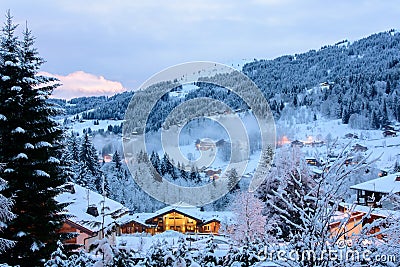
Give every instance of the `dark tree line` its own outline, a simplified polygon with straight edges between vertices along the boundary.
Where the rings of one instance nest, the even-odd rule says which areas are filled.
[[[14,246],[0,256],[0,262],[6,262],[11,265],[28,266],[39,266],[49,257],[51,252],[55,249],[57,240],[63,238],[57,231],[65,219],[65,215],[61,212],[66,205],[57,203],[55,198],[61,191],[62,186],[68,178],[69,170],[63,158],[64,151],[63,132],[60,126],[53,118],[60,113],[60,109],[54,103],[46,102],[56,85],[50,85],[55,79],[38,75],[39,68],[44,61],[39,55],[34,46],[34,38],[26,25],[22,39],[18,38],[15,33],[17,27],[13,21],[9,11],[6,16],[6,21],[0,34],[0,160],[2,167],[0,171],[1,180],[6,181],[6,186],[1,189],[1,194],[12,199],[14,203],[12,210],[16,217],[2,225],[1,238],[17,241]]]
[[[345,42],[330,46],[326,46],[317,51],[313,50],[305,53],[284,56],[271,60],[261,60],[246,64],[243,68],[244,73],[248,75],[261,89],[269,101],[275,116],[279,117],[284,105],[290,109],[295,109],[299,106],[307,106],[312,112],[317,112],[329,118],[342,119],[343,123],[349,123],[354,128],[375,129],[394,120],[400,121],[400,83],[400,56],[398,52],[400,48],[400,34],[392,31],[375,34],[350,44]]]

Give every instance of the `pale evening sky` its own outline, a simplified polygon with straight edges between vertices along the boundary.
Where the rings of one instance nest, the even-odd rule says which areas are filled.
[[[41,55],[46,61],[41,70],[58,77],[64,85],[55,92],[55,96],[68,98],[85,95],[111,95],[117,92],[136,89],[148,78],[159,71],[172,65],[195,60],[226,63],[243,59],[271,59],[281,55],[303,52],[345,39],[353,41],[377,32],[400,28],[400,5],[398,1],[370,0],[303,1],[291,0],[207,0],[181,1],[91,0],[86,1],[70,0],[66,1],[42,0],[32,1],[0,0],[1,11],[5,14],[9,8],[16,23],[20,25],[18,32],[22,31],[26,21],[36,37],[36,45]]]

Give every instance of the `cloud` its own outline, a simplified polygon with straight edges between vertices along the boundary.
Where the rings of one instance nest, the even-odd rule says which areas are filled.
[[[62,1],[40,0],[42,1],[8,1],[7,5],[13,12],[16,23],[20,24],[19,31],[27,20],[36,38],[36,45],[41,55],[46,61],[42,68],[52,73],[67,74],[81,69],[104,76],[120,82],[127,88],[134,89],[155,73],[172,65],[195,60],[209,60],[223,63],[243,58],[271,59],[286,54],[300,53],[345,39],[353,41],[377,32],[400,27],[400,6],[397,1],[360,0],[354,1],[339,0],[334,1],[256,0],[245,1],[233,0],[196,0],[190,1],[174,0],[168,1],[156,0],[142,1],[120,0],[113,1],[101,0],[80,1],[76,0]]]
[[[58,98],[70,99],[75,97],[88,96],[113,95],[117,93],[122,92],[126,90],[120,82],[107,80],[103,76],[99,76],[81,71],[76,71],[65,76],[61,75],[53,74],[46,72],[42,72],[39,74],[54,77],[58,79],[62,85],[56,88],[53,93],[53,97]]]

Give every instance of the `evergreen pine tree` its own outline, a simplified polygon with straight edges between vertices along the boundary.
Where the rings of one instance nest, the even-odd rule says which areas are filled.
[[[375,111],[373,111],[371,117],[371,128],[374,129],[378,129],[380,128],[380,124],[379,121],[378,116],[377,116]]]
[[[396,161],[394,165],[393,170],[395,172],[400,172],[400,165],[399,161]]]
[[[100,165],[98,159],[97,152],[92,143],[87,133],[83,138],[80,149],[79,156],[80,159],[79,170],[77,178],[77,183],[82,186],[86,187],[94,191],[101,193],[101,176]]]
[[[387,107],[386,100],[384,100],[382,110],[382,119],[381,121],[383,125],[389,124],[389,121]]]
[[[215,249],[217,248],[217,244],[215,244],[213,235],[212,235],[208,241],[207,240],[206,246],[203,251],[200,257],[200,262],[199,262],[201,266],[213,267],[218,265],[219,259],[215,253]]]
[[[153,166],[157,172],[160,172],[160,159],[157,153],[153,151],[152,152],[150,158],[150,160]]]
[[[239,262],[239,258],[241,253],[238,247],[237,247],[232,244],[231,243],[228,251],[224,258],[223,265],[224,266],[232,266],[235,262]]]
[[[114,162],[115,166],[116,169],[119,170],[120,170],[122,166],[121,162],[121,158],[118,151],[116,150],[114,154],[113,155],[112,161]]]
[[[242,267],[247,267],[254,266],[255,263],[259,261],[258,255],[259,251],[255,252],[249,249],[250,248],[246,245],[242,247],[242,249],[237,257],[238,258],[238,262],[240,262]]]
[[[282,111],[283,110],[285,106],[283,101],[281,99],[280,105],[279,109],[280,107],[280,111]]]
[[[15,216],[12,212],[12,205],[13,203],[11,199],[7,198],[0,194],[0,222],[8,222],[14,218],[15,218]],[[14,245],[14,242],[11,240],[0,238],[0,254],[4,252],[6,250]],[[0,190],[5,188],[6,186],[6,182],[0,178]],[[2,226],[0,226],[0,231],[3,231]]]
[[[180,173],[180,177],[185,180],[188,180],[189,176],[188,178],[188,174],[184,169],[185,167],[183,163],[180,167],[179,171]]]
[[[165,241],[161,242],[158,239],[156,243],[155,241],[150,247],[146,256],[146,257],[142,263],[142,266],[149,267],[163,267],[167,265],[165,263],[165,259],[166,255],[170,252]]]
[[[46,101],[53,90],[57,85],[49,85],[54,79],[37,75],[39,69],[43,61],[33,46],[35,41],[27,27],[25,30],[22,42],[18,40],[14,33],[17,26],[13,24],[11,15],[8,11],[6,18],[6,23],[2,29],[0,47],[0,112],[1,116],[0,125],[0,161],[4,166],[0,176],[7,181],[7,186],[1,193],[6,197],[13,197],[14,205],[11,211],[17,215],[12,221],[6,223],[8,230],[1,233],[2,237],[17,241],[14,247],[0,256],[0,262],[6,262],[12,265],[29,266],[35,266],[42,265],[44,260],[49,258],[51,252],[55,250],[56,242],[60,235],[57,231],[66,217],[60,213],[65,206],[56,202],[54,197],[58,195],[67,178],[64,171],[64,166],[61,160],[63,149],[62,139],[63,133],[58,123],[51,118],[59,113],[59,109]]]
[[[239,177],[237,172],[235,168],[234,168],[230,170],[228,174],[228,188],[234,192],[240,190],[239,183]]]
[[[342,123],[344,124],[348,124],[349,120],[351,115],[348,109],[343,109],[342,116]]]
[[[78,254],[74,254],[69,257],[68,261],[69,265],[67,266],[72,267],[92,267],[95,263],[95,262],[89,255],[91,254],[85,253],[85,252],[81,250]]]
[[[388,95],[390,94],[391,90],[390,82],[388,81],[387,80],[386,85],[385,93]]]
[[[61,242],[59,241],[57,244],[58,246],[56,250],[51,255],[51,259],[47,261],[44,265],[44,267],[69,267],[68,261],[66,256],[63,251],[63,246]]]
[[[79,162],[79,141],[77,135],[73,131],[68,139],[68,146],[70,157],[70,159],[77,163]]]
[[[161,160],[160,169],[160,173],[161,175],[165,175],[167,172],[167,163],[168,161],[167,154],[164,153],[164,154]]]
[[[202,180],[201,179],[201,178],[198,168],[194,166],[192,166],[191,169],[188,179],[192,182],[194,182],[196,184],[200,184]]]
[[[71,170],[71,172],[69,176],[70,177],[72,182],[76,182],[77,177],[76,177],[79,171],[79,139],[76,134],[73,131],[70,136],[67,137],[67,140],[66,153],[63,153],[62,159],[67,163]]]

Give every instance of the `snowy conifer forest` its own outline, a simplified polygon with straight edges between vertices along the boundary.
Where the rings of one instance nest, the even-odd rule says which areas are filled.
[[[0,36],[0,266],[123,266],[170,267],[187,266],[399,266],[400,254],[399,203],[400,177],[400,33],[395,30],[377,33],[351,43],[346,40],[304,53],[283,56],[270,60],[259,59],[247,62],[240,70],[258,86],[269,103],[276,124],[276,149],[263,153],[253,109],[235,93],[214,83],[218,79],[232,87],[241,87],[256,102],[244,83],[238,82],[235,72],[202,78],[190,84],[180,84],[176,81],[161,82],[153,86],[177,85],[159,100],[148,117],[145,132],[147,150],[134,155],[134,169],[129,169],[123,142],[128,138],[124,130],[125,113],[134,94],[151,94],[144,91],[128,91],[110,96],[89,96],[66,100],[52,97],[53,90],[59,86],[57,79],[39,74],[44,60],[36,49],[35,39],[29,27],[15,24],[11,13],[7,12]],[[197,207],[182,203],[168,205],[152,197],[143,190],[140,183],[160,181],[160,175],[169,182],[184,187],[198,187],[215,184],[218,179],[226,179],[230,191],[212,203]],[[174,111],[181,103],[206,97],[223,102],[237,113],[246,126],[250,148],[249,162],[243,175],[233,169],[223,174],[233,156],[229,133],[214,120],[228,113],[212,104]],[[179,137],[180,152],[191,162],[209,150],[216,151],[216,157],[210,166],[186,165],[162,150],[161,131],[181,124],[187,113],[212,112],[212,117],[195,119],[184,125]],[[249,192],[248,187],[258,166],[266,180],[255,192]],[[150,104],[143,101],[134,103],[135,109],[131,116],[145,120],[142,110]]]

